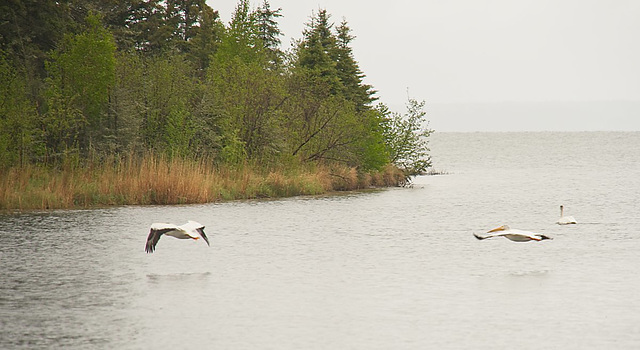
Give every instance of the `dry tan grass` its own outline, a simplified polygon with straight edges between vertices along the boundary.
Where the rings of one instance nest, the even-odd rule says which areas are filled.
[[[205,203],[226,200],[320,194],[335,191],[352,190],[374,186],[397,186],[404,177],[397,168],[390,166],[377,173],[360,173],[354,168],[344,166],[312,164],[269,169],[248,165],[220,168],[215,167],[212,162],[147,155],[140,158],[109,159],[82,167],[65,167],[58,169],[30,165],[0,171],[0,209],[49,209],[120,205]]]

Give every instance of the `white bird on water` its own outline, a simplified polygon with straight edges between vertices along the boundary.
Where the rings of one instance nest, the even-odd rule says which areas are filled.
[[[535,241],[539,241],[553,238],[545,235],[516,229],[512,229],[507,225],[503,225],[488,231],[489,234],[482,236],[474,233],[474,235],[477,239],[482,240],[495,237],[504,237],[512,241],[519,242]]]
[[[560,225],[577,224],[577,222],[573,216],[564,216],[564,212],[563,214],[564,209],[563,205],[560,205],[560,210],[561,216],[556,223]]]
[[[201,224],[194,221],[189,221],[185,224],[180,226],[168,223],[154,223],[151,225],[150,232],[147,239],[145,250],[148,253],[152,253],[155,249],[156,245],[163,234],[180,239],[192,239],[197,240],[202,237],[206,243],[210,246],[209,241],[204,232],[204,225]]]

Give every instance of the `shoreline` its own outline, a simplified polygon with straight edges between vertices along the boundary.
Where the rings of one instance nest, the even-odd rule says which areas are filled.
[[[321,195],[373,188],[397,187],[403,184],[405,177],[401,170],[390,165],[376,172],[359,172],[354,168],[336,165],[319,165],[315,164],[271,167],[246,165],[223,168],[219,168],[197,161],[146,157],[138,161],[126,161],[114,165],[109,162],[78,167],[69,167],[61,169],[33,166],[15,167],[0,172],[0,212],[17,212],[37,210],[106,208],[131,205],[170,205],[215,203],[237,200],[272,199],[311,195]]]
[[[25,214],[41,214],[52,213],[56,211],[69,211],[102,210],[126,207],[143,207],[166,206],[195,206],[202,205],[219,204],[235,202],[265,202],[299,198],[302,199],[315,199],[327,197],[334,197],[355,195],[363,193],[370,193],[380,191],[391,188],[401,186],[380,186],[378,187],[359,188],[350,190],[337,190],[325,192],[317,194],[305,194],[277,197],[265,197],[226,199],[211,202],[193,203],[178,203],[156,204],[125,204],[103,205],[96,205],[84,207],[54,208],[43,209],[41,208],[25,208],[21,209],[15,208],[0,208],[0,215]]]

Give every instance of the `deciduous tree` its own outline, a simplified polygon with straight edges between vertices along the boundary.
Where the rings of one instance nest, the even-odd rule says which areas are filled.
[[[428,138],[434,130],[428,129],[428,123],[426,119],[425,102],[409,98],[407,105],[407,110],[405,114],[396,113],[389,111],[387,107],[383,105],[378,105],[378,110],[386,119],[384,126],[384,135],[391,162],[404,170],[408,177],[418,175],[422,173],[431,166],[431,158],[429,154],[428,142]]]

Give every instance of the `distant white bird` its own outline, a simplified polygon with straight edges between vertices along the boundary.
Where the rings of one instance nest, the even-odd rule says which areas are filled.
[[[207,244],[210,245],[207,237],[204,232],[204,225],[198,223],[194,221],[189,221],[185,224],[180,226],[168,223],[154,223],[151,225],[150,232],[148,236],[145,249],[147,253],[152,253],[155,249],[156,245],[163,234],[180,239],[192,239],[197,240],[202,237]]]
[[[477,239],[482,240],[490,238],[502,236],[512,241],[519,242],[535,241],[539,241],[552,238],[545,235],[516,229],[512,229],[507,225],[503,225],[488,231],[489,235],[484,235],[482,236],[474,233],[474,235]]]
[[[563,205],[560,205],[560,210],[561,216],[557,222],[557,224],[561,225],[576,224],[577,224],[577,222],[573,216],[564,216],[563,211],[564,210]]]

